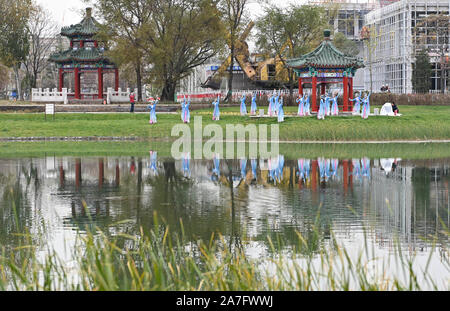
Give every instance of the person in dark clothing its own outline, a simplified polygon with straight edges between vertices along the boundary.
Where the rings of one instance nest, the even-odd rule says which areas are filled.
[[[131,93],[130,96],[130,105],[131,103],[130,113],[134,113],[134,111],[135,97],[134,93]]]
[[[394,115],[397,115],[399,112],[399,110],[395,103],[396,102],[392,102],[392,109],[394,113]]]

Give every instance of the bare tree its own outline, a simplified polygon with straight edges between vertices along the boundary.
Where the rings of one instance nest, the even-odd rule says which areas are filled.
[[[51,52],[51,48],[55,45],[56,39],[56,35],[58,31],[57,26],[50,17],[50,13],[41,6],[37,4],[31,11],[28,27],[29,43],[30,44],[28,56],[24,63],[26,72],[26,76],[28,80],[28,88],[36,88],[38,77],[48,65],[48,58]]]

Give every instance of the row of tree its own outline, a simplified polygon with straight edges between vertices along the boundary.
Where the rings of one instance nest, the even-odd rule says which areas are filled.
[[[38,77],[48,65],[48,57],[51,49],[54,44],[57,31],[57,27],[49,17],[49,13],[36,3],[29,0],[18,0],[12,1],[4,0],[0,0],[0,71],[3,84],[7,84],[8,68],[14,72],[15,87],[19,96],[19,100],[22,95],[22,86],[28,89],[36,87]],[[20,75],[22,68],[25,72],[25,77],[22,79]]]
[[[228,75],[228,93],[233,91],[233,76],[232,71],[236,50],[235,44],[244,28],[250,21],[248,10],[250,4],[250,0],[98,0],[94,2],[96,15],[103,26],[100,38],[107,43],[109,56],[121,67],[130,67],[134,70],[139,100],[142,95],[141,85],[143,81],[150,83],[160,90],[162,100],[173,100],[178,83],[190,74],[194,68],[217,56],[222,60],[231,55],[230,71]],[[287,59],[310,51],[323,37],[323,29],[329,27],[330,15],[332,11],[323,7],[295,4],[283,9],[276,6],[265,4],[264,13],[256,22],[256,41],[258,52],[278,57],[286,65]],[[337,35],[335,42],[339,47],[354,55],[358,52],[355,44],[341,35]],[[291,88],[295,85],[294,71],[288,71]],[[282,47],[286,42],[289,47],[284,54]],[[255,1],[262,5],[266,1]]]

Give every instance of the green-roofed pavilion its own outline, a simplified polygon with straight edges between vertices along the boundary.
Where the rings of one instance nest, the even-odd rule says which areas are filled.
[[[100,25],[92,15],[92,8],[86,8],[86,15],[80,23],[61,28],[61,35],[70,38],[70,47],[68,50],[51,55],[49,60],[56,63],[59,69],[59,92],[64,86],[64,75],[73,73],[75,81],[75,92],[73,95],[75,99],[83,99],[83,94],[81,94],[81,89],[80,76],[85,72],[97,71],[98,79],[98,98],[103,98],[104,94],[103,75],[112,72],[115,74],[115,90],[118,90],[119,83],[118,70],[117,66],[104,55],[104,48],[99,46],[98,42],[95,37],[99,30]]]
[[[313,111],[318,111],[317,98],[317,86],[320,85],[321,96],[325,94],[327,84],[343,84],[343,111],[351,111],[352,107],[349,103],[349,97],[353,97],[353,78],[357,69],[365,67],[361,58],[348,55],[340,51],[335,47],[330,39],[330,30],[324,30],[325,37],[321,44],[313,51],[298,58],[289,59],[287,63],[289,67],[293,68],[299,80],[299,94],[303,95],[303,85],[309,82],[312,86],[312,90],[311,107]]]

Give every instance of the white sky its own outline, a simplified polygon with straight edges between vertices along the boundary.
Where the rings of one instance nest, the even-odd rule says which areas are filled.
[[[88,5],[81,0],[34,0],[39,4],[43,5],[52,15],[52,19],[60,26],[67,26],[78,23],[82,18],[81,12],[83,12]],[[255,17],[261,12],[260,5],[256,4],[256,1],[252,0],[248,7],[251,13],[252,17]],[[287,5],[291,2],[302,3],[308,0],[268,0],[271,2],[275,2],[281,6]]]

